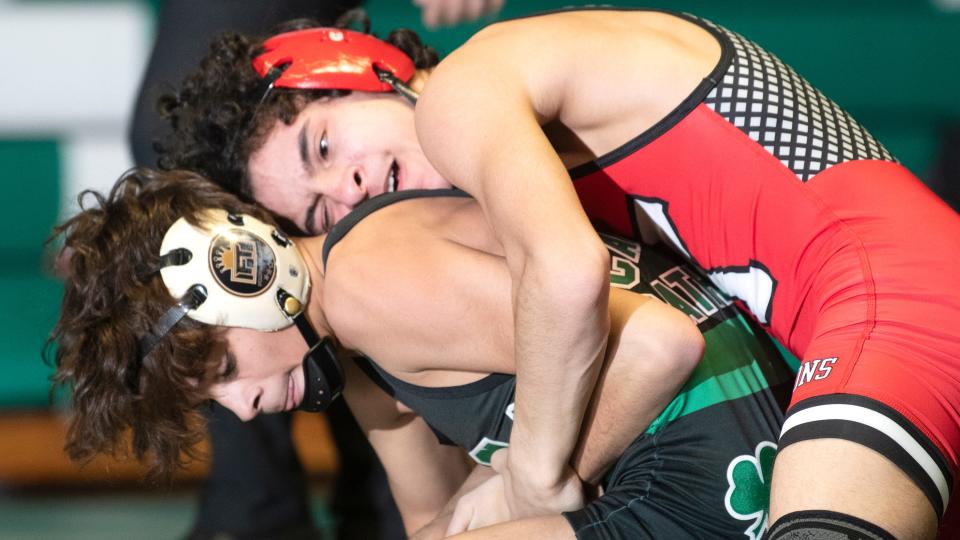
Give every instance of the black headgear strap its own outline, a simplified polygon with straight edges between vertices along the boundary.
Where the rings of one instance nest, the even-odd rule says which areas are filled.
[[[267,100],[273,91],[276,80],[280,78],[284,72],[291,64],[285,63],[271,68],[248,93],[246,98],[253,107],[250,117],[246,120],[241,128],[235,130],[225,147],[228,161],[233,160],[238,153],[242,144],[252,132],[255,126],[255,118],[260,108]]]
[[[323,412],[342,392],[345,383],[343,371],[337,356],[337,350],[334,340],[328,336],[321,339],[305,316],[305,309],[293,316],[293,320],[309,348],[305,354],[302,363],[304,378],[304,394],[297,410],[309,412]],[[278,293],[281,307],[285,305],[288,293],[280,289]]]
[[[127,375],[127,384],[134,393],[139,393],[139,375],[144,360],[155,347],[180,320],[187,315],[188,311],[199,307],[207,298],[207,291],[203,285],[195,284],[189,288],[176,304],[164,313],[153,327],[150,333],[140,338],[138,344],[138,352],[135,361],[131,363]]]
[[[392,72],[374,64],[372,67],[378,78],[382,82],[390,85],[393,89],[396,92],[408,100],[411,104],[415,106],[420,95],[401,80]]]
[[[180,266],[189,263],[192,259],[192,252],[185,248],[176,248],[163,255],[161,255],[159,263],[159,269],[160,269],[170,266]]]

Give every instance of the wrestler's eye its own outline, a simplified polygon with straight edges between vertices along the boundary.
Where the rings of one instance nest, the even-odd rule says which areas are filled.
[[[329,147],[329,143],[326,130],[324,131],[320,139],[318,147],[320,157],[324,160],[328,159]]]
[[[223,383],[228,382],[233,378],[234,378],[237,372],[237,364],[236,357],[231,352],[227,351],[219,371],[216,375],[216,383]]]

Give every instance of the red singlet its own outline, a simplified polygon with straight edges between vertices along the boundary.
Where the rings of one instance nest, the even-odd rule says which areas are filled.
[[[667,241],[700,267],[720,287],[742,304],[802,361],[779,446],[814,438],[844,438],[869,446],[895,462],[919,485],[940,515],[946,510],[957,469],[960,444],[960,292],[955,266],[960,262],[960,217],[899,164],[858,123],[779,60],[738,35],[696,19],[691,19],[711,31],[724,48],[720,64],[692,95],[652,129],[594,162],[570,170],[584,207],[597,226],[650,241]]]

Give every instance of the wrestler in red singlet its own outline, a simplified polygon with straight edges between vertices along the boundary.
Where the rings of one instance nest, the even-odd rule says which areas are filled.
[[[841,438],[864,444],[891,459],[921,487],[940,516],[944,513],[958,468],[960,438],[960,292],[955,267],[960,261],[960,218],[901,165],[854,120],[775,57],[734,33],[693,18],[714,34],[724,50],[716,69],[678,108],[651,129],[596,161],[570,170],[585,208],[598,225],[648,241],[665,240],[702,268],[714,282],[743,305],[802,361],[779,446],[814,438]]]

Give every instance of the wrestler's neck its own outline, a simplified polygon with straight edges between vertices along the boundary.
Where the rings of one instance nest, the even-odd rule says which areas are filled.
[[[305,307],[308,317],[318,332],[324,335],[332,335],[333,333],[327,320],[323,309],[324,287],[325,282],[322,270],[322,250],[326,235],[312,237],[297,238],[295,244],[305,262],[311,284],[309,298]]]

